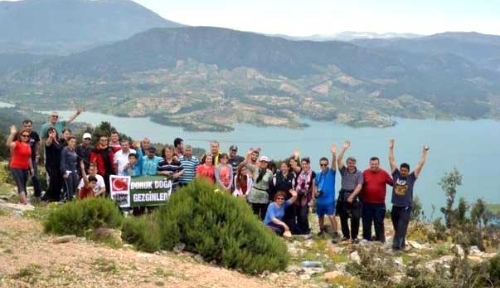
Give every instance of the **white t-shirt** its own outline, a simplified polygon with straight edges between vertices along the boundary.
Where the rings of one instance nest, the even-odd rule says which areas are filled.
[[[132,153],[136,154],[136,151],[133,149],[129,149],[129,151],[128,153],[124,153],[123,150],[120,150],[115,153],[114,157],[114,161],[113,163],[118,165],[118,169],[117,174],[122,176],[124,168],[128,163],[129,161],[128,158],[129,154]]]
[[[104,180],[102,176],[98,174],[95,175],[95,176],[97,180],[96,186],[94,188],[94,193],[98,193],[102,188],[105,188],[105,184]],[[83,179],[81,179],[78,186],[78,190],[79,190],[84,187],[84,183]],[[88,176],[89,176],[88,174],[87,178],[88,180]]]

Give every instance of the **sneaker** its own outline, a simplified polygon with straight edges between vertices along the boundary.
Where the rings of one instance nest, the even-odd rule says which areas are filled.
[[[320,229],[320,232],[317,233],[317,236],[320,237],[324,237],[325,235],[325,230],[324,229]]]
[[[360,241],[359,238],[354,238],[352,241],[353,244],[359,244]]]
[[[350,240],[351,239],[347,237],[343,237],[341,241],[344,242],[349,242]]]

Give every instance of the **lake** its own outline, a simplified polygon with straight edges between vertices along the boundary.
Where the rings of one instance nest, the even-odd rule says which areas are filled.
[[[419,160],[423,144],[430,147],[427,162],[415,186],[415,193],[423,202],[426,215],[430,216],[432,204],[436,207],[435,217],[441,215],[438,208],[445,205],[445,195],[438,184],[442,176],[456,167],[463,175],[463,185],[458,188],[458,197],[462,196],[471,201],[481,197],[489,203],[500,203],[500,185],[496,178],[500,176],[500,122],[491,120],[465,121],[447,121],[396,119],[399,123],[394,127],[382,129],[374,128],[354,128],[334,123],[306,121],[311,126],[303,130],[294,130],[276,127],[256,127],[251,125],[241,124],[235,126],[235,131],[227,133],[199,132],[183,132],[181,128],[163,126],[152,122],[147,118],[123,118],[98,113],[84,112],[76,120],[98,125],[101,121],[108,121],[120,131],[136,139],[141,139],[147,136],[154,142],[173,144],[173,139],[178,136],[184,139],[185,144],[209,149],[210,141],[219,140],[223,151],[227,151],[230,145],[234,144],[238,145],[240,154],[244,154],[249,147],[262,147],[262,154],[275,159],[282,159],[291,155],[294,149],[299,149],[303,156],[311,157],[314,169],[319,169],[318,161],[321,156],[330,157],[330,148],[332,143],[336,143],[340,148],[344,140],[349,139],[352,146],[345,155],[357,157],[359,169],[364,169],[368,167],[369,158],[373,156],[379,157],[383,168],[388,170],[388,140],[393,137],[396,141],[395,154],[397,163],[407,162],[413,167]],[[75,111],[60,111],[62,118],[70,116]],[[390,193],[386,201],[390,204]],[[341,183],[338,176],[337,183]]]

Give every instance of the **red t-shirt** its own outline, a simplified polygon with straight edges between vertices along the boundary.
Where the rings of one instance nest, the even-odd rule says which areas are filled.
[[[30,165],[29,166],[31,159],[31,149],[30,145],[19,141],[17,141],[11,157],[10,167],[12,168],[19,169],[29,169]]]
[[[199,165],[196,170],[196,176],[202,177],[208,179],[213,183],[215,183],[215,166],[211,166]]]
[[[363,202],[379,204],[385,203],[386,193],[386,185],[393,185],[392,177],[384,170],[380,169],[374,172],[368,169],[363,172],[364,183],[363,186]]]

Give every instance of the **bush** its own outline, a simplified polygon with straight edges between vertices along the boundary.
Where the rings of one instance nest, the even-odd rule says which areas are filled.
[[[226,268],[236,269],[249,274],[256,274],[265,271],[274,271],[286,269],[289,258],[286,245],[282,239],[269,230],[253,214],[249,206],[236,198],[224,193],[215,193],[216,186],[202,180],[197,180],[173,194],[167,205],[156,212],[162,240],[162,248],[169,250],[173,249],[177,243],[186,243],[186,250],[200,255],[208,262],[214,262]]]
[[[133,243],[137,249],[147,252],[155,252],[160,250],[161,244],[161,236],[159,227],[155,215],[157,214],[149,214],[138,217],[129,217],[124,219],[122,226],[122,239],[129,243]]]
[[[490,261],[488,269],[489,279],[493,287],[500,287],[500,254],[497,254],[496,256],[490,259]]]
[[[90,229],[92,230],[103,227],[108,228],[119,228],[122,222],[123,217],[118,207],[115,202],[109,199],[100,198],[89,198],[65,203],[51,211],[44,222],[44,226],[45,232],[63,235],[69,235],[84,236],[86,231]]]

